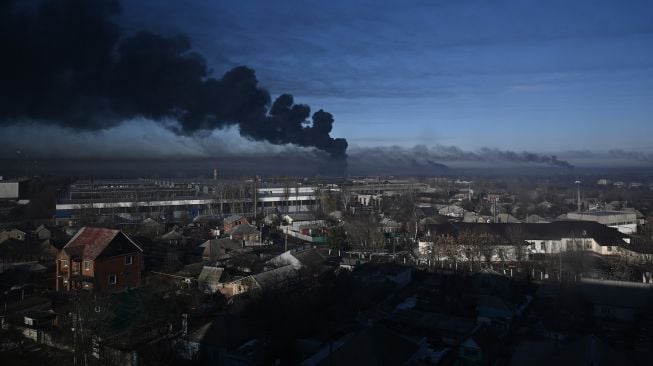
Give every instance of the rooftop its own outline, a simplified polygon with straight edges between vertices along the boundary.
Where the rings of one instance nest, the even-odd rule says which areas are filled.
[[[82,227],[75,235],[63,248],[71,257],[78,258],[90,258],[95,259],[99,257],[111,243],[117,243],[116,253],[105,253],[107,257],[120,252],[126,251],[128,252],[141,251],[143,250],[123,233],[119,230],[103,228]]]

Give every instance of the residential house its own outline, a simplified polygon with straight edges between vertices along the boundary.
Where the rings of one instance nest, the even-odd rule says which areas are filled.
[[[56,323],[57,315],[52,310],[46,311],[40,310],[42,311],[31,311],[23,315],[23,323],[21,327],[23,335],[27,338],[39,343],[45,343],[46,338],[50,338],[49,334],[45,332],[50,327]]]
[[[401,231],[402,227],[401,223],[386,217],[385,217],[380,220],[379,224],[382,231],[387,234],[393,234],[397,233]]]
[[[281,227],[283,232],[287,234],[310,243],[322,243],[326,241],[326,230],[327,224],[325,220],[317,220],[313,214],[288,214],[283,217],[284,222],[288,224]]]
[[[483,330],[477,330],[473,335],[463,341],[458,348],[458,358],[463,365],[479,365],[492,364],[492,361],[495,355],[494,354],[498,347],[500,340],[492,336]]]
[[[516,310],[509,304],[508,304],[499,297],[492,295],[480,295],[477,300],[476,312],[477,314],[477,319],[479,323],[490,323],[499,324],[507,327],[509,325],[516,314]]]
[[[629,282],[583,279],[580,285],[580,292],[588,301],[592,305],[594,318],[630,322],[637,318],[637,316],[649,311],[653,305],[653,286],[646,284]]]
[[[206,262],[207,261],[213,261],[218,259],[224,256],[233,251],[239,250],[242,246],[241,242],[228,238],[222,238],[220,239],[212,239],[208,240],[199,246],[199,247],[202,252],[202,260]]]
[[[240,215],[232,215],[224,219],[223,226],[224,232],[228,232],[240,225],[247,224],[247,225],[251,224],[249,222],[244,216]]]
[[[501,213],[496,215],[496,223],[519,223],[522,222],[512,215],[505,213]]]
[[[446,216],[460,218],[464,217],[466,210],[465,211],[462,207],[455,205],[449,205],[440,209],[438,213],[441,215]]]
[[[232,352],[248,342],[250,332],[248,325],[243,319],[231,314],[222,314],[212,320],[197,327],[193,327],[186,318],[182,323],[182,335],[177,341],[177,348],[179,352],[179,356],[183,359],[189,360],[196,363],[222,365],[230,365],[229,361],[231,360]],[[231,363],[231,365],[249,365],[246,363]]]
[[[225,296],[229,297],[253,291],[272,290],[281,289],[299,281],[299,275],[296,267],[292,265],[287,265],[282,267],[277,268],[241,278],[227,283],[222,284],[219,290]]]
[[[56,262],[56,289],[65,291],[80,290],[91,290],[95,292],[117,292],[127,288],[140,286],[143,257],[143,250],[122,231],[102,228],[83,227],[63,248],[58,254]]]
[[[156,238],[156,241],[161,242],[167,244],[171,246],[178,246],[186,244],[186,238],[183,234],[178,231],[178,227],[175,226],[172,230]]]
[[[555,221],[550,223],[533,224],[529,223],[484,224],[470,223],[451,223],[431,225],[427,225],[427,232],[431,235],[444,235],[457,236],[462,232],[469,232],[476,235],[490,235],[498,240],[499,244],[495,246],[495,250],[491,259],[495,261],[508,260],[514,260],[515,255],[514,251],[515,239],[522,243],[527,243],[526,252],[532,256],[552,254],[568,251],[588,251],[603,255],[620,255],[619,247],[627,246],[630,241],[630,237],[614,229],[595,222],[587,221]],[[463,255],[458,260],[468,260]],[[503,255],[499,256],[500,251]]]
[[[289,250],[267,261],[266,264],[271,265],[274,267],[279,267],[288,265],[292,265],[296,268],[307,267],[321,267],[326,261],[327,257],[320,249],[314,248],[296,248],[298,249]]]
[[[437,339],[440,343],[449,346],[453,346],[458,344],[467,337],[477,328],[474,319],[439,313],[429,312],[416,310],[412,308],[408,309],[398,306],[396,310],[390,315],[389,321],[397,324],[407,331],[413,334],[428,334],[433,338]]]
[[[629,234],[636,233],[638,221],[636,212],[632,211],[613,211],[606,210],[602,211],[570,212],[565,215],[565,219],[597,222],[610,227],[618,229],[621,233]]]
[[[534,214],[531,215],[528,215],[525,220],[525,223],[548,223],[551,221],[538,215]]]
[[[224,268],[208,266],[203,266],[201,271],[197,280],[198,286],[201,291],[208,293],[214,293],[218,291],[221,286],[221,279],[223,275]]]
[[[342,269],[352,271],[358,268],[362,265],[369,262],[367,260],[357,257],[352,258],[348,257],[343,257],[342,259],[341,257],[341,261],[339,264],[339,268]]]
[[[157,221],[151,218],[147,218],[141,222],[139,226],[139,230],[141,234],[146,236],[153,237],[160,236],[164,229],[164,225],[159,224]]]
[[[44,226],[45,225],[40,225],[34,230],[34,234],[38,237],[39,240],[45,240],[50,239],[51,235],[51,231]]]
[[[0,243],[1,243],[7,240],[12,239],[20,241],[25,241],[26,239],[26,233],[23,231],[15,228],[13,229],[7,230],[0,232]]]
[[[229,235],[230,239],[243,242],[245,246],[252,246],[261,244],[261,234],[259,230],[254,226],[248,223],[244,223],[236,226],[225,233]]]

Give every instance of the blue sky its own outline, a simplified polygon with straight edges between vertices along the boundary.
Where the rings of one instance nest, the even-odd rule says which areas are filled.
[[[256,69],[260,81],[272,94],[291,93],[297,102],[328,110],[336,116],[333,135],[347,138],[353,147],[380,146],[455,145],[467,150],[483,147],[544,152],[621,149],[643,152],[653,151],[650,141],[653,129],[653,1],[353,1],[148,1],[123,2],[122,24],[129,30],[147,29],[168,33],[185,32],[219,75],[231,66],[246,64]]]

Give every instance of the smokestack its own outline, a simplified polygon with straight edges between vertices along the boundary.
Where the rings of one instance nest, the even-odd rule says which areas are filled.
[[[214,168],[213,171],[213,180],[217,180],[218,178],[218,173],[217,169]]]

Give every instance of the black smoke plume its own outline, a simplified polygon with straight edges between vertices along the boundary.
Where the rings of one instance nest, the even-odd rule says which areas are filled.
[[[566,161],[560,160],[555,156],[548,156],[525,151],[519,152],[483,147],[476,151],[467,151],[455,146],[448,146],[438,145],[431,147],[423,145],[417,145],[411,148],[395,146],[385,147],[371,147],[359,148],[351,151],[351,158],[349,162],[352,168],[371,170],[386,165],[395,169],[404,168],[409,166],[422,168],[424,172],[431,172],[435,169],[441,171],[448,168],[442,163],[467,163],[490,166],[499,164],[526,165],[543,165],[570,169],[574,169],[573,165]]]
[[[291,95],[281,95],[271,104],[270,94],[260,87],[254,71],[244,66],[234,68],[219,78],[213,78],[204,58],[192,50],[190,41],[184,36],[168,37],[147,32],[125,36],[114,20],[121,10],[117,0],[43,0],[35,3],[11,0],[1,0],[0,5],[0,46],[2,50],[0,61],[0,125],[33,121],[58,125],[76,130],[100,130],[113,127],[130,118],[143,117],[157,121],[179,134],[187,135],[237,125],[241,135],[251,139],[279,144],[292,144],[320,149],[337,159],[346,159],[347,140],[330,136],[334,119],[330,113],[320,110],[311,115],[309,106],[295,103]]]

